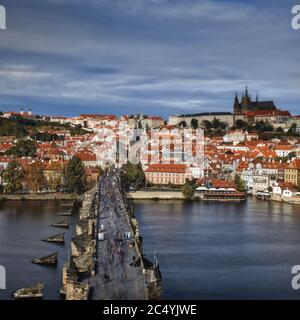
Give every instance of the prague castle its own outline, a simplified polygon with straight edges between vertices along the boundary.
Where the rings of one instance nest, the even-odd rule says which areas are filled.
[[[271,110],[275,111],[278,110],[275,105],[273,101],[259,101],[258,99],[258,95],[256,95],[256,100],[252,101],[250,94],[249,96],[247,85],[245,91],[242,95],[242,98],[240,103],[239,101],[237,93],[236,94],[233,107],[233,113],[236,114],[245,114],[248,112],[252,111]]]

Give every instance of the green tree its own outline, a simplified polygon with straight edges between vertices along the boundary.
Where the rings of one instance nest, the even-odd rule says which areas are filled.
[[[23,183],[24,174],[23,170],[19,163],[15,160],[13,160],[13,161],[9,163],[7,168],[3,171],[2,175],[2,179],[4,186],[4,192],[8,194],[13,194],[17,192],[22,190],[23,186],[22,181]]]
[[[145,175],[143,170],[141,164],[139,164],[135,165],[129,162],[127,164],[122,166],[121,171],[121,180],[123,187],[127,190],[130,188],[139,189],[145,185]]]
[[[278,133],[284,134],[282,133],[284,133],[284,129],[283,131],[282,127],[278,127],[275,131]]]
[[[290,134],[295,135],[297,130],[297,124],[295,123],[293,123],[289,129],[288,132]]]
[[[246,130],[248,125],[247,126],[247,122],[246,122],[241,119],[237,119],[235,122],[235,125],[236,129],[245,130]]]
[[[245,192],[246,190],[246,185],[244,179],[243,181],[239,175],[236,175],[235,178],[235,182],[237,186],[237,190],[241,192]]]
[[[198,120],[194,118],[191,120],[191,125],[192,129],[197,129],[199,125],[198,124]]]
[[[31,157],[35,155],[37,149],[34,141],[30,140],[19,140],[16,144],[16,145],[9,149],[6,153],[8,155],[13,155],[17,157]]]
[[[15,121],[8,119],[1,118],[0,121],[0,136],[11,136],[22,137],[26,136],[28,132],[27,131],[23,126],[17,124]]]
[[[84,192],[85,191],[86,183],[86,176],[83,164],[81,160],[81,159],[76,156],[73,156],[69,161],[68,163],[64,169],[63,177],[64,185],[64,189],[69,193],[76,193],[80,194]]]
[[[60,141],[64,140],[64,136],[60,136],[56,134],[52,134],[47,132],[39,132],[39,131],[31,135],[31,138],[37,141],[49,142],[52,141]]]
[[[187,125],[186,121],[182,120],[181,122],[180,120],[179,127],[182,128],[186,128],[187,126]]]
[[[203,128],[206,130],[212,129],[213,127],[212,123],[208,120],[203,120],[202,123]]]
[[[254,127],[256,132],[263,132],[268,131],[266,132],[271,132],[275,129],[274,128],[270,123],[262,121],[258,121],[256,122]]]
[[[194,198],[195,190],[195,186],[188,182],[188,183],[185,184],[182,188],[182,193],[185,199],[190,200]]]

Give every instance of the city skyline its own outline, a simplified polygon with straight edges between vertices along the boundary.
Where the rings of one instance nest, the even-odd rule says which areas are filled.
[[[299,73],[296,68],[299,49],[299,33],[291,28],[291,9],[294,1],[271,1],[244,3],[238,0],[226,1],[135,0],[97,1],[42,0],[37,4],[30,0],[25,4],[18,0],[1,0],[7,11],[7,29],[0,32],[0,85],[1,109],[7,110],[30,106],[38,114],[74,116],[81,113],[156,114],[165,117],[173,114],[226,111],[231,111],[235,91],[241,92],[247,84],[253,97],[259,91],[260,99],[273,100],[280,109],[288,109],[294,114],[299,114]]]

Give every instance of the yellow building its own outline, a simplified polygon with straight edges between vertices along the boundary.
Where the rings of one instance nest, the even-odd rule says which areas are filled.
[[[285,171],[285,182],[289,182],[299,187],[300,185],[300,159],[297,159],[292,162],[288,164],[287,165]]]

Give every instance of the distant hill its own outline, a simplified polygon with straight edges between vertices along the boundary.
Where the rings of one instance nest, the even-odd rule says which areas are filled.
[[[21,138],[31,134],[35,134],[41,130],[43,131],[54,130],[68,130],[72,135],[79,134],[85,134],[88,132],[79,126],[74,127],[68,124],[62,124],[54,122],[48,122],[43,120],[39,120],[25,119],[21,117],[15,117],[14,119],[10,119],[0,118],[0,136],[15,136]]]

